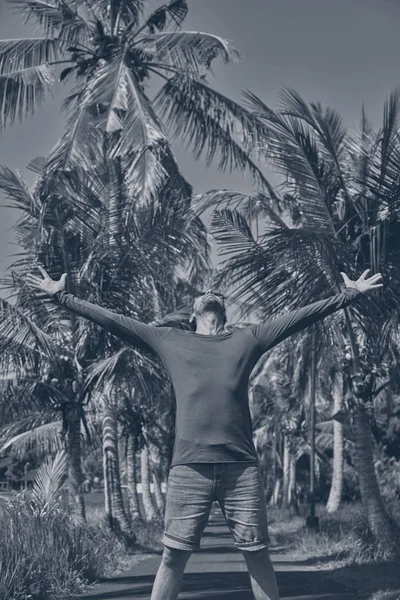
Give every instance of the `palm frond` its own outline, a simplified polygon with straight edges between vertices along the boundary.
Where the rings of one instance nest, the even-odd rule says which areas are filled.
[[[242,107],[209,87],[204,82],[181,73],[174,76],[161,88],[155,100],[155,105],[165,119],[175,135],[187,143],[187,147],[191,147],[197,159],[204,155],[208,165],[219,155],[218,167],[222,170],[238,168],[249,172],[257,185],[261,188],[269,186],[260,168],[253,162],[245,148],[255,144],[261,133],[266,134],[266,128],[262,129],[258,123],[248,115]]]
[[[34,354],[39,351],[49,358],[56,356],[56,351],[53,339],[43,331],[25,314],[17,306],[13,306],[3,299],[0,299],[0,347],[2,352],[21,352]]]
[[[246,194],[232,190],[210,190],[193,198],[192,209],[196,214],[201,215],[206,211],[212,208],[219,210],[223,208],[230,209],[239,210],[251,220],[252,215],[256,216],[260,214],[269,222],[284,228],[287,226],[285,222],[271,204],[279,205],[278,198],[271,185],[272,202],[268,196],[262,192],[254,194]]]
[[[285,112],[276,112],[266,106],[260,115],[260,106],[264,107],[263,103],[253,93],[245,92],[245,101],[250,110],[254,110],[257,118],[263,122],[269,134],[264,139],[257,147],[260,154],[269,160],[286,179],[288,189],[292,189],[303,215],[304,224],[335,234],[333,215],[333,206],[339,188],[335,183],[334,175],[336,171],[336,165],[322,143],[320,128],[309,124],[309,113],[312,109],[306,105],[304,109],[305,117],[301,119],[294,108],[291,112],[286,108]],[[329,138],[327,143],[332,143],[332,139],[340,135],[336,132]]]
[[[118,118],[118,132],[116,140],[110,151],[111,158],[126,157],[126,182],[133,196],[146,202],[151,196],[155,196],[163,181],[167,177],[167,173],[162,164],[163,148],[167,143],[166,137],[161,124],[153,110],[150,100],[146,96],[131,73],[125,66],[121,65],[119,70],[122,80],[117,79],[113,88],[108,88],[115,92],[109,106],[109,113],[106,130],[110,132],[116,131],[116,118]]]
[[[81,90],[81,96],[77,102],[68,119],[65,132],[60,139],[47,158],[47,163],[46,168],[48,172],[53,172],[66,171],[79,167],[88,169],[94,164],[99,162],[99,150],[102,146],[102,137],[101,133],[95,126],[93,115],[93,96],[92,91],[98,81],[97,78],[91,80],[87,87]]]
[[[141,33],[140,37],[135,38],[133,47],[147,51],[151,50],[152,56],[152,62],[158,63],[161,70],[163,64],[180,69],[188,69],[194,72],[198,72],[202,67],[209,68],[213,60],[220,57],[225,63],[232,62],[238,62],[240,56],[237,50],[226,40],[215,35],[193,31],[180,31],[176,32],[161,32],[145,35]]]
[[[218,235],[217,239],[223,246],[220,254],[230,254],[239,250],[243,252],[244,248],[252,248],[257,247],[250,228],[247,222],[240,212],[236,211],[230,211],[226,209],[221,211],[215,211],[212,216],[211,225],[214,230],[218,230]]]
[[[12,207],[24,212],[32,211],[33,206],[39,206],[37,200],[22,177],[20,173],[13,171],[6,167],[0,165],[0,188],[6,198],[12,202]]]
[[[13,455],[23,456],[28,452],[34,451],[38,456],[49,452],[53,453],[62,449],[63,445],[61,436],[62,426],[62,421],[53,421],[49,423],[45,423],[11,437],[0,446],[0,453],[10,449]]]
[[[143,12],[144,0],[112,0],[109,2],[110,24],[110,30],[114,36],[116,35],[118,30],[122,25],[126,25],[130,27],[134,27],[138,25],[141,16]]]
[[[120,375],[127,370],[127,364],[134,360],[141,364],[141,369],[147,369],[151,371],[153,377],[157,377],[157,372],[153,360],[134,348],[130,347],[126,347],[121,349],[110,356],[104,359],[99,360],[85,370],[85,378],[84,393],[95,383],[96,387],[100,387],[113,379],[118,371]],[[140,374],[138,370],[137,375],[140,380]]]
[[[32,116],[37,107],[41,105],[46,98],[49,91],[56,81],[53,71],[46,63],[41,65],[17,70],[8,71],[6,74],[0,74],[0,97],[1,101],[0,112],[0,130],[13,125],[16,122]]]
[[[89,25],[80,13],[80,4],[69,0],[8,0],[9,4],[25,17],[26,22],[32,19],[38,23],[43,29],[46,36],[52,37],[57,35],[71,42],[82,41],[83,37],[88,37],[89,29]],[[85,1],[84,4],[89,4]]]
[[[249,225],[244,225],[244,216],[239,216],[242,225],[238,228],[230,213],[236,211],[216,211],[211,220],[211,229],[217,243],[222,245],[221,255],[229,257],[222,262],[223,279],[233,291],[232,297],[234,301],[246,298],[247,311],[261,309],[267,305],[270,310],[275,307],[280,309],[298,304],[307,304],[329,295],[328,289],[335,290],[335,275],[338,264],[347,264],[348,260],[346,248],[337,242],[334,238],[304,227],[271,226],[268,232],[255,241],[251,233]],[[310,261],[314,261],[314,266],[319,268],[310,269]]]
[[[46,163],[46,161],[45,157],[40,156],[42,157],[37,157],[33,159],[27,164],[26,168],[31,171],[37,174],[37,175],[41,175],[44,171]]]
[[[152,34],[155,30],[162,31],[170,24],[175,24],[176,27],[180,27],[186,16],[188,11],[187,0],[170,0],[170,2],[159,7],[147,17],[145,24]]]
[[[33,481],[32,496],[32,501],[36,510],[41,514],[50,513],[59,506],[61,487],[67,474],[68,462],[67,454],[63,451],[58,451],[54,458],[49,457],[39,468]]]
[[[44,63],[49,63],[58,59],[59,42],[54,39],[45,37],[41,38],[9,39],[0,40],[0,74],[5,75],[8,73],[42,65]]]

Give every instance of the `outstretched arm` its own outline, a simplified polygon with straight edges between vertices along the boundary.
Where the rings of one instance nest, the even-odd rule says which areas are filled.
[[[53,281],[42,267],[38,267],[43,276],[43,280],[30,274],[27,277],[27,281],[31,286],[44,292],[51,296],[55,301],[69,310],[101,326],[118,337],[136,346],[146,349],[150,349],[157,352],[159,344],[168,332],[170,328],[160,327],[155,327],[126,316],[118,314],[110,310],[84,300],[79,299],[65,291],[65,284],[66,274],[63,274],[59,281]]]
[[[346,275],[342,273],[346,288],[343,292],[326,299],[287,313],[269,322],[255,325],[250,328],[252,332],[258,340],[263,352],[268,350],[293,334],[315,323],[329,315],[349,305],[362,294],[382,286],[383,285],[377,282],[381,279],[381,275],[377,274],[366,280],[367,269],[357,281],[351,281]]]

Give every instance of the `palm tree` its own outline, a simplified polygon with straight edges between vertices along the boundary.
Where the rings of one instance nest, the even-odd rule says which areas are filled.
[[[356,272],[369,267],[373,272],[382,271],[386,282],[385,292],[344,311],[344,321],[338,330],[350,344],[352,358],[351,365],[345,372],[351,394],[347,408],[352,420],[355,446],[354,459],[359,479],[360,489],[370,528],[377,542],[391,554],[396,553],[397,533],[384,507],[375,475],[371,431],[371,410],[379,376],[383,375],[386,345],[394,340],[400,279],[398,238],[400,227],[398,218],[400,97],[398,92],[393,93],[385,105],[383,127],[374,134],[363,113],[359,135],[346,133],[338,113],[315,103],[306,103],[295,91],[284,91],[280,111],[274,111],[252,94],[246,94],[248,113],[255,129],[259,123],[259,137],[265,139],[256,149],[258,157],[267,159],[282,177],[285,194],[271,188],[246,197],[235,192],[210,193],[202,199],[203,205],[241,202],[244,213],[228,209],[216,210],[213,219],[214,233],[228,256],[225,262],[225,275],[234,287],[236,297],[246,297],[248,310],[256,311],[264,317],[281,310],[312,302],[339,289],[338,271]],[[265,233],[255,237],[246,216],[253,206],[264,217]],[[291,213],[297,217],[294,226],[286,222],[278,204],[283,200],[292,205]],[[333,317],[340,324],[340,314]]]
[[[101,170],[97,169],[83,176],[80,170],[47,182],[39,160],[34,165],[40,177],[33,190],[29,190],[21,178],[6,168],[1,171],[0,185],[14,205],[23,212],[17,227],[18,240],[26,253],[12,266],[20,273],[4,279],[2,283],[19,296],[22,310],[18,311],[6,302],[2,325],[5,338],[15,337],[11,363],[3,353],[3,377],[17,361],[22,370],[27,367],[36,355],[28,361],[18,349],[28,334],[35,335],[48,354],[51,348],[50,338],[40,330],[57,333],[60,346],[71,350],[61,352],[53,349],[52,356],[68,354],[68,361],[58,359],[57,368],[46,374],[48,382],[53,382],[53,393],[62,403],[64,428],[70,461],[70,483],[73,497],[79,498],[77,504],[84,517],[82,486],[83,479],[80,456],[81,422],[85,423],[83,405],[90,397],[90,374],[84,368],[102,359],[107,341],[105,334],[94,329],[92,324],[78,319],[72,314],[60,320],[59,309],[50,302],[39,301],[23,283],[23,274],[30,270],[33,258],[37,258],[52,271],[70,273],[68,289],[80,295],[88,295],[104,304],[104,297],[110,298],[115,309],[132,314],[148,320],[154,316],[154,289],[159,290],[161,307],[171,307],[175,293],[174,284],[180,282],[177,265],[194,281],[200,281],[207,264],[207,241],[204,228],[200,220],[190,213],[190,188],[177,171],[163,186],[162,200],[144,206],[131,204],[119,160],[114,160]],[[112,348],[117,351],[113,364],[118,363],[120,343],[113,339]],[[132,353],[129,366],[132,370],[132,356],[136,358],[136,367],[140,368],[140,354]],[[29,314],[35,315],[32,323]]]
[[[142,502],[146,520],[150,521],[156,518],[157,514],[157,510],[155,502],[151,493],[151,486],[150,473],[149,450],[146,445],[142,448],[141,455],[141,473],[142,495]]]
[[[32,302],[32,296],[20,290],[14,305],[2,300],[2,312],[0,321],[2,392],[1,410],[2,414],[2,426],[0,436],[3,451],[14,446],[20,449],[34,447],[42,454],[44,448],[51,451],[66,449],[68,457],[69,491],[70,500],[76,506],[76,512],[85,519],[85,513],[82,490],[83,476],[80,462],[81,446],[81,428],[82,416],[80,407],[77,403],[79,381],[71,354],[62,349],[62,341],[66,339],[65,327],[54,319],[54,313],[41,310],[37,302]],[[21,285],[21,281],[17,278],[14,283]],[[7,402],[12,397],[13,403]]]
[[[132,433],[127,439],[126,456],[126,465],[127,481],[129,500],[129,511],[132,521],[138,519],[142,520],[142,516],[140,506],[138,492],[137,490],[138,478],[136,460],[137,440]]]
[[[343,479],[344,456],[344,437],[343,424],[335,419],[333,423],[333,463],[331,487],[326,509],[328,513],[333,513],[339,510],[342,500],[344,477]],[[343,389],[343,372],[337,371],[334,379],[332,392],[334,400],[334,414],[340,413],[343,408],[343,400],[344,396]]]
[[[127,515],[123,500],[120,473],[120,465],[118,445],[118,431],[117,408],[116,389],[113,385],[113,379],[112,378],[105,384],[104,397],[104,406],[101,411],[102,415],[103,462],[104,484],[105,512],[109,527],[118,533],[122,533],[125,540],[129,543],[134,543],[136,538]]]
[[[251,381],[250,393],[251,409],[254,427],[259,430],[264,427],[266,436],[264,444],[269,442],[270,451],[266,459],[272,463],[272,470],[268,464],[267,471],[271,470],[274,475],[272,485],[277,485],[276,467],[278,460],[282,473],[282,485],[281,504],[298,512],[296,490],[296,469],[298,460],[305,455],[310,455],[310,472],[312,472],[312,460],[313,452],[310,439],[311,428],[310,417],[313,391],[311,383],[312,374],[309,365],[315,342],[312,332],[306,330],[299,338],[297,343],[283,342],[261,360]],[[316,347],[318,356],[318,365],[325,377],[327,373],[327,365],[320,351],[324,337],[324,330],[320,328]],[[320,434],[317,433],[314,453],[318,461],[325,460],[320,447]],[[321,385],[316,380],[314,388],[319,392]],[[271,489],[271,500],[275,502],[274,494]],[[258,442],[258,446],[261,450],[263,446]]]
[[[46,161],[46,170],[51,174],[80,167],[87,170],[106,159],[121,157],[132,195],[143,200],[157,196],[159,189],[171,175],[164,162],[172,155],[167,133],[169,128],[192,147],[196,156],[204,155],[209,163],[219,153],[221,168],[237,166],[248,169],[258,180],[263,177],[234,138],[233,131],[240,131],[245,110],[209,87],[205,81],[214,60],[220,58],[227,62],[236,61],[239,55],[229,42],[215,35],[181,29],[188,10],[187,0],[171,0],[148,15],[144,15],[144,0],[100,0],[96,1],[54,0],[7,0],[29,21],[33,21],[43,32],[40,37],[0,41],[0,89],[3,100],[0,111],[0,128],[10,126],[17,120],[30,116],[46,98],[56,82],[55,68],[64,62],[66,66],[59,77],[61,81],[73,80],[75,85],[65,101],[69,114],[65,132]],[[150,84],[159,88],[155,99],[150,98]]]

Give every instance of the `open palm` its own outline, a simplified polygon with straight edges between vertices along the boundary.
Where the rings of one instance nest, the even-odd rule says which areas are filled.
[[[43,276],[43,279],[32,274],[27,274],[26,279],[27,282],[30,287],[43,291],[49,296],[53,296],[56,292],[65,290],[65,286],[67,274],[65,273],[62,275],[59,281],[53,281],[43,267],[39,266],[38,267]]]
[[[382,278],[382,274],[378,273],[372,276],[367,279],[367,275],[370,271],[370,269],[366,269],[363,273],[358,280],[350,280],[348,276],[345,273],[341,272],[341,275],[344,281],[346,288],[354,289],[358,289],[360,292],[365,293],[383,286],[383,283],[378,283]]]

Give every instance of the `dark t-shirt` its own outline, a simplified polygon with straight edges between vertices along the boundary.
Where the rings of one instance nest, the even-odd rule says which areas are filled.
[[[171,466],[185,463],[244,462],[254,462],[258,460],[252,437],[252,427],[248,396],[248,384],[251,371],[263,353],[294,333],[349,305],[361,293],[356,290],[347,289],[342,293],[287,313],[268,322],[214,335],[204,335],[171,327],[155,327],[79,299],[64,291],[55,294],[55,300],[68,309],[100,325],[126,342],[157,353],[171,378],[176,396],[176,435]]]

